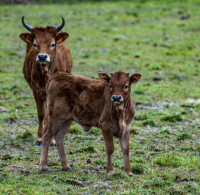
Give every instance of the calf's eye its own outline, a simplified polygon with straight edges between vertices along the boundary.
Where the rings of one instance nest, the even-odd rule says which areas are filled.
[[[128,89],[128,85],[129,84],[125,85],[124,89]]]
[[[33,45],[36,49],[37,48],[37,44],[35,43],[33,43]]]
[[[110,90],[112,90],[112,86],[110,85],[109,84]]]

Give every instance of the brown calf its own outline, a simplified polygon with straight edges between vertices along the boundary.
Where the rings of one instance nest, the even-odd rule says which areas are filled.
[[[107,164],[106,169],[107,173],[111,172],[113,169],[111,157],[114,151],[113,135],[119,139],[124,158],[125,170],[129,175],[132,175],[129,159],[129,138],[131,123],[133,119],[135,111],[133,102],[130,95],[131,89],[131,84],[139,81],[141,77],[141,73],[133,74],[130,78],[127,73],[119,71],[114,73],[111,77],[104,73],[98,73],[100,80],[96,80],[77,75],[62,73],[57,73],[51,76],[47,85],[47,111],[45,117],[47,123],[44,128],[42,152],[41,155],[41,170],[47,170],[47,164],[48,148],[52,137],[55,136],[56,143],[60,158],[62,167],[65,170],[71,169],[65,156],[63,139],[72,122],[75,121],[81,125],[85,131],[89,131],[92,126],[94,126],[102,129],[103,134],[106,147],[107,159]]]
[[[25,78],[33,92],[37,108],[39,123],[37,143],[40,145],[42,141],[42,133],[44,117],[45,113],[46,89],[46,85],[49,75],[50,75],[58,71],[71,73],[72,65],[72,60],[71,55],[69,49],[65,45],[63,41],[69,36],[68,33],[64,32],[58,33],[64,26],[65,22],[63,18],[62,24],[56,27],[48,26],[46,28],[40,27],[32,27],[24,22],[24,17],[22,17],[22,22],[26,29],[27,29],[32,33],[24,33],[20,34],[20,38],[27,43],[26,55],[24,63],[23,72]]]

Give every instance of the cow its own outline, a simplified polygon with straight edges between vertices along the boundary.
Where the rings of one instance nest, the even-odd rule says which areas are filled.
[[[105,73],[98,73],[100,80],[91,79],[83,76],[57,72],[49,78],[47,86],[47,109],[45,117],[46,122],[43,134],[43,141],[40,164],[41,166],[41,171],[48,171],[47,162],[48,150],[51,138],[54,136],[60,158],[62,169],[71,171],[64,150],[64,146],[63,139],[72,122],[75,121],[81,125],[85,131],[89,131],[92,126],[102,129],[107,156],[106,172],[109,173],[113,170],[112,161],[111,157],[114,151],[113,136],[119,138],[124,160],[124,168],[128,175],[133,175],[131,169],[129,158],[129,139],[131,124],[135,114],[134,102],[131,97],[131,83],[137,83],[140,79],[142,74],[136,73],[129,77],[130,74],[120,71],[114,73],[110,76]]]
[[[42,145],[42,132],[44,120],[45,113],[46,91],[46,84],[49,76],[57,71],[71,73],[72,65],[72,58],[69,50],[64,43],[64,40],[68,38],[68,33],[64,32],[58,32],[65,26],[65,21],[62,16],[62,23],[56,27],[51,26],[43,27],[33,27],[28,24],[24,22],[24,15],[22,21],[23,26],[32,33],[24,33],[20,34],[20,38],[27,43],[26,51],[26,55],[24,63],[23,70],[24,77],[27,82],[32,90],[36,104],[39,123],[36,145]],[[55,144],[55,140],[52,138],[52,144]]]

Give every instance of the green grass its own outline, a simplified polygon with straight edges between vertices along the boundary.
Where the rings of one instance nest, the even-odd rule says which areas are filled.
[[[162,1],[151,0],[143,1],[112,1],[94,2],[84,1],[75,3],[65,4],[0,6],[0,174],[0,194],[137,194],[200,194],[200,188],[200,114],[200,86],[199,82],[200,72],[200,55],[199,51],[200,37],[200,4],[198,0],[190,0],[174,1],[170,0]],[[70,164],[74,172],[62,172],[56,148],[51,147],[49,153],[49,163],[50,173],[40,173],[40,157],[41,147],[34,147],[37,131],[37,123],[36,110],[32,93],[22,75],[22,70],[25,53],[25,44],[19,38],[19,33],[26,32],[21,23],[22,15],[30,25],[58,25],[61,21],[61,16],[65,16],[66,24],[63,31],[67,31],[70,35],[66,42],[71,51],[74,63],[73,68],[73,73],[96,78],[99,71],[112,72],[120,70],[132,73],[139,72],[143,75],[141,81],[132,87],[132,96],[136,103],[136,117],[132,124],[130,140],[130,161],[134,177],[128,177],[123,170],[123,159],[117,138],[115,141],[115,151],[113,157],[114,172],[108,176],[105,172],[106,158],[105,148],[101,130],[94,128],[88,133],[84,132],[78,124],[73,123],[65,140],[65,150]]]
[[[180,140],[191,139],[192,138],[192,134],[187,132],[181,132],[183,133],[179,133],[177,136],[177,140],[179,141]]]

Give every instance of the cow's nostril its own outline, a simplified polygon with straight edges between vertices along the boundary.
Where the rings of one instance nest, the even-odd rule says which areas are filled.
[[[39,62],[40,61],[46,61],[47,57],[47,55],[43,54],[42,54],[38,55]]]

